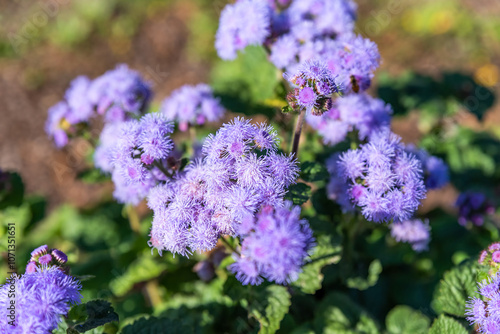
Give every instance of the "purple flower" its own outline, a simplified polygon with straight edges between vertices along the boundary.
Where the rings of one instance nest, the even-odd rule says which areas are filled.
[[[293,107],[305,108],[308,113],[315,115],[320,115],[331,108],[331,95],[338,90],[333,77],[328,70],[323,62],[315,60],[304,62],[298,69],[293,76],[287,73],[283,75],[289,82],[297,88],[287,97],[289,104]]]
[[[424,149],[419,149],[412,145],[408,145],[406,148],[407,151],[412,153],[421,161],[424,172],[424,177],[426,188],[430,190],[433,189],[438,189],[446,185],[449,181],[449,174],[448,167],[445,162],[441,159],[434,156],[429,155]]]
[[[50,108],[48,112],[48,116],[47,120],[45,124],[45,130],[48,135],[54,140],[56,147],[61,148],[68,144],[68,133],[71,133],[72,128],[70,123],[65,118],[70,112],[69,106],[64,102],[60,102]]]
[[[80,293],[81,287],[79,281],[72,277],[67,275],[57,266],[40,268],[30,267],[29,271],[20,277],[15,275],[10,277],[5,284],[0,287],[0,333],[7,333],[19,334],[30,333],[49,333],[57,327],[63,316],[67,315],[71,305],[80,303],[82,297]],[[13,285],[15,288],[15,318],[7,318],[11,311],[7,308],[11,305],[12,298],[9,290],[13,289]]]
[[[411,220],[407,220],[402,222],[395,222],[390,226],[391,230],[391,234],[394,239],[399,242],[405,242],[410,244],[415,251],[420,252],[428,249],[428,244],[430,240],[430,228],[427,220],[423,221],[419,219],[415,219]]]
[[[222,10],[220,20],[219,27],[217,31],[215,44],[219,57],[225,60],[231,60],[236,58],[236,52],[244,48],[249,45],[261,45],[270,36],[271,14],[271,9],[268,3],[264,0],[241,0],[233,4],[229,4]]]
[[[344,210],[351,210],[352,205],[359,207],[366,219],[376,222],[380,222],[393,220],[397,222],[408,220],[419,206],[420,202],[425,196],[425,188],[423,183],[421,165],[417,158],[405,152],[399,137],[387,131],[375,134],[368,143],[363,145],[360,149],[347,151],[337,158],[337,167],[329,168],[332,178],[328,187],[329,197],[339,200]],[[345,197],[350,198],[351,205],[346,204]],[[335,159],[328,163],[333,164]]]
[[[298,172],[296,161],[290,157],[277,154],[277,135],[273,128],[265,124],[254,125],[242,118],[236,118],[231,122],[223,125],[215,135],[208,135],[203,147],[203,159],[189,164],[183,173],[177,174],[173,181],[152,189],[148,199],[148,204],[154,211],[153,225],[151,231],[150,245],[160,252],[165,250],[186,256],[195,251],[206,251],[212,249],[221,234],[235,236],[239,225],[248,217],[252,217],[262,205],[282,206],[286,187],[295,182]]]
[[[91,80],[85,76],[79,76],[71,82],[69,87],[65,94],[65,99],[67,102],[71,112],[67,115],[67,119],[69,123],[73,124],[77,124],[83,122],[88,122],[93,115],[94,117],[94,106],[89,99],[88,94],[89,88],[91,84]]]
[[[331,109],[327,111],[320,117],[316,117],[313,115],[307,115],[306,120],[323,138],[324,144],[334,145],[344,140],[349,132],[357,130],[358,137],[361,141],[369,139],[372,134],[390,127],[390,116],[392,112],[390,105],[386,104],[380,99],[373,98],[363,92],[359,94],[350,94],[335,101]]]
[[[276,67],[281,69],[286,68],[296,62],[296,56],[298,52],[299,48],[299,44],[293,36],[289,35],[284,35],[277,39],[277,40],[271,47],[271,51],[270,60]]]
[[[333,37],[352,32],[354,28],[354,22],[356,18],[356,5],[353,1],[347,0],[303,0],[301,1],[293,1],[288,10],[291,26],[297,26],[304,22],[310,22],[314,24],[316,32],[313,38],[324,37]]]
[[[183,131],[186,131],[188,126],[202,125],[206,122],[213,122],[222,118],[224,111],[219,99],[214,97],[212,90],[207,84],[199,84],[195,86],[185,85],[172,92],[171,96],[163,101],[160,112],[164,114],[168,120],[172,120],[179,124],[179,128]]]
[[[255,217],[246,219],[238,233],[243,237],[241,255],[229,269],[236,274],[236,278],[244,284],[259,285],[262,281],[262,276],[279,284],[289,283],[296,280],[306,257],[314,244],[312,232],[306,220],[300,220],[300,207],[293,207],[291,202],[287,201],[283,207],[275,208],[265,205]]]
[[[498,321],[500,314],[500,293],[499,289],[500,283],[500,272],[495,275],[488,280],[485,280],[479,283],[479,292],[481,295],[482,299],[476,297],[470,298],[467,304],[467,312],[466,310],[467,319],[470,323],[478,326],[479,333],[497,333],[500,329]]]
[[[471,192],[470,190],[469,192],[465,192],[459,195],[455,204],[459,211],[459,217],[458,221],[461,225],[465,225],[469,222],[472,222],[474,225],[479,226],[483,225],[485,216],[490,215],[494,212],[494,208],[490,202],[483,193]]]
[[[129,119],[130,115],[139,116],[144,112],[150,101],[152,96],[150,85],[143,80],[139,73],[130,69],[124,64],[120,64],[114,69],[107,72],[94,80],[90,86],[88,94],[89,98],[96,107],[98,114],[105,114],[105,118],[109,122],[123,121]]]

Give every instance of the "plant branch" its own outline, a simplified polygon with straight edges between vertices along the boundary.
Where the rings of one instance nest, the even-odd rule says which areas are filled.
[[[295,158],[298,158],[298,150],[300,139],[302,129],[305,117],[306,112],[302,109],[300,109],[299,112],[296,125],[295,130],[293,141],[292,151],[291,153],[293,154]]]
[[[235,253],[239,256],[241,256],[241,253],[235,248],[223,237],[220,238],[220,239],[222,242],[226,247],[226,248]]]

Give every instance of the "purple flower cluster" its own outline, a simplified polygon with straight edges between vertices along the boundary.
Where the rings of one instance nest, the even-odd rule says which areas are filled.
[[[479,257],[478,262],[479,264],[486,265],[490,267],[490,274],[495,274],[499,271],[500,267],[500,243],[498,242],[494,242],[496,243],[491,244],[487,249],[482,251]]]
[[[331,39],[310,41],[302,44],[297,42],[293,37],[286,35],[279,38],[271,48],[271,54],[270,59],[277,67],[286,69],[287,71],[294,72],[299,65],[312,59],[321,59],[338,82],[342,90],[346,93],[355,93],[366,90],[370,86],[373,73],[379,65],[380,61],[380,56],[377,45],[373,42],[360,36],[352,34],[348,34],[336,40]]]
[[[321,115],[332,107],[332,102],[331,95],[338,91],[335,81],[323,62],[313,60],[303,63],[293,76],[285,72],[284,76],[290,83],[296,87],[293,91],[288,94],[287,99],[290,105],[294,109],[304,109],[309,113],[316,115]]]
[[[37,333],[50,333],[57,327],[63,316],[67,315],[71,305],[80,303],[82,297],[80,293],[81,287],[80,282],[73,277],[66,274],[61,267],[49,265],[52,261],[49,257],[58,261],[66,261],[66,255],[58,250],[49,250],[46,245],[38,248],[32,253],[32,257],[25,274],[19,277],[15,275],[11,276],[4,285],[0,286],[0,332],[16,334]],[[40,266],[33,266],[34,259]],[[15,298],[15,305],[11,304],[12,299]],[[15,297],[12,297],[12,291],[15,291]]]
[[[85,76],[80,76],[74,79],[65,94],[65,100],[58,103],[49,109],[45,129],[47,133],[54,141],[57,147],[63,147],[68,143],[69,137],[77,135],[86,127],[91,119],[97,115],[104,115],[106,122],[119,122],[127,120],[132,116],[138,116],[142,114],[150,101],[152,95],[150,87],[141,77],[138,72],[131,70],[125,65],[118,65],[115,69],[107,72],[98,78],[91,80]]]
[[[240,0],[233,4],[229,4],[222,10],[221,14],[219,27],[216,36],[215,46],[220,57],[225,60],[230,60],[236,58],[238,50],[242,50],[249,45],[261,45],[271,35],[271,8],[266,0]]]
[[[286,201],[283,207],[264,206],[257,215],[243,220],[238,230],[238,234],[244,238],[242,242],[241,255],[237,257],[237,261],[228,268],[236,274],[236,278],[244,284],[258,285],[262,282],[264,277],[271,281],[281,284],[293,282],[297,279],[304,261],[314,244],[312,232],[307,221],[300,218],[300,207],[292,205],[291,201]]]
[[[62,267],[67,261],[67,255],[63,252],[57,249],[49,249],[47,245],[42,245],[31,252],[31,257],[26,267],[26,273],[32,273],[36,272],[38,268],[44,268],[44,266],[58,266],[62,269],[66,269]]]
[[[430,241],[430,229],[429,225],[428,220],[423,221],[420,219],[411,219],[413,220],[408,220],[391,224],[391,235],[396,241],[401,242],[409,243],[415,252],[420,252],[428,249],[428,245]]]
[[[158,113],[145,114],[140,120],[130,120],[126,122],[107,124],[100,136],[101,143],[96,149],[94,160],[97,167],[106,172],[110,172],[115,186],[114,196],[120,202],[124,203],[137,204],[141,200],[146,197],[149,190],[156,185],[158,181],[165,180],[168,176],[164,173],[169,167],[169,159],[175,145],[169,136],[173,131],[173,124],[167,121],[163,115]]]
[[[328,191],[341,191],[346,193],[330,193],[329,198],[336,197],[345,205],[347,202],[346,197],[350,199],[350,206],[344,206],[345,210],[352,210],[353,205],[359,207],[366,219],[374,222],[403,221],[410,219],[424,197],[426,192],[423,180],[421,163],[415,156],[405,151],[399,137],[387,131],[383,132],[373,135],[369,142],[358,149],[345,152],[336,159],[337,167],[329,169],[338,172],[332,178],[335,186],[329,185]],[[335,160],[328,163],[335,163]]]
[[[304,42],[311,40],[329,37],[334,38],[353,31],[357,6],[353,1],[347,0],[294,0],[286,12],[289,18],[290,32],[297,40]]]
[[[485,280],[478,284],[479,288],[479,292],[482,297],[482,299],[475,297],[470,299],[467,303],[467,313],[466,311],[467,319],[472,324],[476,324],[478,327],[478,332],[486,334],[495,334],[500,333],[500,274],[497,274],[488,280]]]
[[[428,190],[437,189],[441,188],[449,182],[449,172],[448,167],[445,162],[441,159],[437,157],[429,155],[429,153],[423,149],[420,149],[412,145],[408,145],[406,148],[407,151],[414,154],[421,162],[424,173],[424,177],[425,185]]]
[[[170,97],[164,100],[160,111],[165,115],[168,120],[172,120],[179,124],[180,131],[186,131],[190,125],[202,125],[206,122],[213,122],[218,120],[224,115],[224,110],[219,100],[213,96],[212,88],[205,84],[199,84],[195,86],[185,85],[173,92]]]
[[[298,168],[295,161],[292,157],[277,153],[277,135],[272,127],[264,124],[255,125],[241,118],[236,118],[231,122],[222,126],[215,135],[209,135],[205,141],[203,149],[203,160],[199,160],[187,166],[186,170],[171,181],[167,181],[152,189],[148,198],[148,206],[154,210],[153,224],[150,235],[150,245],[161,253],[165,250],[187,256],[193,251],[207,251],[214,247],[220,235],[235,235],[242,220],[258,211],[262,205],[283,206],[283,197],[288,186],[296,181],[298,174]]]
[[[390,127],[390,117],[392,113],[392,108],[381,100],[372,97],[364,93],[360,94],[351,94],[339,99],[335,100],[331,109],[327,111],[320,117],[316,117],[312,115],[307,115],[306,120],[323,138],[324,144],[334,145],[344,140],[349,132],[357,130],[357,134],[360,142],[370,138],[371,134]]]
[[[483,225],[485,216],[493,214],[495,210],[493,206],[484,194],[476,192],[465,192],[460,194],[455,204],[459,211],[459,217],[458,221],[460,225],[465,225],[469,222],[472,222],[474,225],[479,226]]]

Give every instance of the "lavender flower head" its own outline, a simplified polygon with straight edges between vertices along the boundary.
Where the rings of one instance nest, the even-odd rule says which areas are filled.
[[[129,116],[139,116],[143,114],[151,99],[152,93],[150,85],[142,79],[139,73],[130,69],[124,64],[120,64],[114,69],[107,72],[93,81],[89,89],[89,98],[95,106],[98,114],[104,115],[107,122],[120,122],[131,118]]]
[[[398,242],[404,242],[409,243],[415,252],[420,252],[428,249],[428,244],[430,240],[430,229],[429,225],[428,220],[423,221],[420,219],[415,219],[411,220],[408,220],[391,224],[391,234],[394,239]]]
[[[469,222],[472,222],[474,225],[479,226],[483,225],[485,216],[493,214],[495,210],[493,206],[484,194],[476,192],[469,192],[471,191],[460,194],[455,204],[459,211],[459,217],[458,221],[460,225],[465,225]]]
[[[496,242],[491,244],[488,248],[482,251],[478,260],[478,263],[482,265],[489,266],[490,268],[489,272],[490,276],[494,276],[500,269],[500,242]]]
[[[288,102],[293,109],[306,109],[306,113],[311,113],[316,116],[321,115],[332,107],[332,102],[331,95],[338,91],[334,78],[330,73],[323,62],[317,60],[313,60],[302,63],[296,73],[292,75],[285,73],[284,76],[290,83],[296,87],[287,97]]]
[[[244,284],[258,285],[263,281],[263,277],[279,284],[291,283],[297,279],[305,260],[314,244],[312,232],[307,221],[300,218],[300,207],[292,205],[291,201],[286,201],[283,207],[264,206],[258,214],[245,220],[240,226],[238,234],[243,238],[241,254],[229,269],[236,274],[236,278]]]
[[[105,114],[106,122],[120,122],[128,120],[133,116],[140,116],[145,110],[151,98],[152,93],[149,84],[145,83],[138,73],[129,69],[126,65],[120,65],[115,69],[91,81],[87,76],[79,76],[72,81],[65,94],[65,99],[49,109],[45,129],[46,133],[53,139],[58,148],[64,147],[71,137],[79,135],[87,128],[92,118],[99,114]]]
[[[109,172],[115,185],[114,197],[120,202],[124,203],[137,204],[147,196],[148,191],[160,181],[164,181],[168,177],[162,173],[169,169],[168,161],[173,151],[174,144],[170,137],[173,130],[173,124],[167,121],[163,115],[158,113],[152,113],[144,116],[139,120],[135,120],[114,124],[108,124],[102,132],[100,145],[96,149],[94,159],[96,166],[105,172]]]
[[[488,280],[481,281],[478,285],[480,294],[482,299],[476,297],[470,298],[467,304],[467,312],[466,310],[467,319],[472,325],[475,324],[478,328],[478,332],[486,334],[492,334],[499,333],[500,329],[500,293],[499,289],[500,283],[500,274],[497,274]]]
[[[334,145],[344,140],[349,132],[357,130],[357,134],[360,141],[368,140],[372,134],[390,126],[390,116],[392,113],[392,108],[379,99],[373,98],[363,92],[359,94],[350,94],[335,101],[332,108],[326,112],[320,117],[316,117],[312,115],[307,115],[306,120],[323,138],[324,144]]]
[[[179,124],[180,131],[186,131],[190,125],[202,125],[206,122],[213,122],[218,120],[224,115],[224,110],[219,99],[214,97],[212,90],[207,84],[199,84],[195,86],[185,85],[173,92],[169,98],[165,99],[162,105],[161,110],[168,120],[174,121]]]
[[[422,170],[420,162],[414,155],[405,152],[398,136],[389,132],[385,131],[372,136],[368,143],[363,145],[359,149],[346,151],[338,158],[338,174],[331,176],[347,182],[347,195],[350,199],[350,206],[344,207],[345,210],[352,210],[352,206],[357,206],[368,221],[383,222],[392,221],[399,222],[409,220],[425,196],[425,187],[423,183]]]
[[[314,28],[314,33],[312,37],[313,39],[324,37],[334,38],[353,31],[356,17],[356,12],[357,6],[352,0],[297,0],[292,2],[287,12],[290,18],[290,24],[292,27],[297,26],[302,26],[306,23],[310,23]]]
[[[148,205],[155,211],[151,232],[150,246],[157,249],[160,253],[165,250],[187,256],[194,251],[208,251],[214,247],[220,235],[235,235],[239,225],[244,218],[257,212],[262,205],[282,206],[286,188],[296,180],[299,171],[293,158],[277,153],[277,135],[273,128],[264,124],[255,125],[241,118],[236,118],[231,123],[225,124],[217,131],[216,135],[209,135],[205,141],[203,149],[203,159],[188,165],[184,173],[180,174],[171,182],[163,183],[152,189],[148,198]]]
[[[26,273],[21,276],[14,275],[7,279],[6,283],[0,287],[0,332],[17,334],[34,333],[51,333],[58,325],[62,321],[62,317],[67,315],[71,305],[80,303],[82,298],[80,293],[81,287],[80,282],[73,277],[66,274],[64,269],[56,265],[46,262],[44,258],[51,257],[48,247],[44,245],[32,252],[32,259],[35,258],[37,262],[31,260],[28,264]],[[56,262],[59,256],[66,257],[63,252],[56,250]],[[11,295],[15,290],[15,298]],[[11,303],[15,299],[15,306]]]
[[[242,50],[249,45],[262,45],[270,35],[271,15],[271,9],[266,0],[240,0],[233,4],[229,4],[222,10],[220,20],[219,27],[216,34],[215,46],[219,57],[225,60],[231,60],[236,58],[238,50]]]
[[[429,153],[423,149],[419,149],[413,145],[408,145],[406,148],[407,151],[412,153],[421,161],[424,173],[425,185],[428,190],[441,188],[446,185],[449,181],[449,172],[448,167],[445,162],[441,159],[437,157],[429,155]]]

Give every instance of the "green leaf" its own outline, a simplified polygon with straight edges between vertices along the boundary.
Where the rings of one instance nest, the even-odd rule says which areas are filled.
[[[300,177],[307,182],[324,181],[328,180],[329,174],[328,172],[322,163],[308,161],[301,164],[301,170]]]
[[[118,314],[116,313],[110,303],[106,301],[102,300],[96,300],[87,302],[85,306],[88,317],[83,324],[80,324],[74,327],[80,333],[84,333],[88,331],[114,321],[118,322],[119,320]]]
[[[408,306],[400,305],[392,309],[387,316],[386,321],[386,325],[388,334],[405,334],[409,333],[416,334],[424,334],[428,331],[430,324],[430,320],[424,315],[420,312],[415,310]]]
[[[323,279],[322,269],[326,266],[330,264],[338,263],[341,258],[341,250],[342,250],[340,237],[331,235],[319,235],[316,240],[316,245],[308,263],[304,265],[298,279],[294,283],[294,285],[300,288],[305,293],[313,294],[320,289]]]
[[[248,308],[249,315],[255,318],[261,325],[259,333],[264,334],[268,334],[275,333],[280,327],[280,322],[288,311],[291,304],[290,297],[286,287],[275,285],[271,285],[263,289],[258,289],[260,290],[255,298],[249,299]]]
[[[336,292],[332,292],[325,297],[318,307],[317,311],[315,312],[316,316],[314,323],[315,333],[334,334],[378,334],[379,332],[377,324],[367,312],[357,304],[352,301],[349,297],[341,293]]]
[[[244,52],[239,53],[238,58],[233,61],[219,61],[212,70],[211,81],[212,86],[216,95],[221,97],[223,105],[231,111],[250,115],[258,113],[271,117],[276,113],[275,108],[266,106],[266,100],[275,98],[275,90],[279,82],[280,78],[277,74],[276,68],[268,61],[266,52],[261,46],[251,46],[244,49]]]
[[[304,183],[296,183],[298,184],[291,185],[288,189],[288,191],[286,195],[285,194],[285,199],[290,200],[296,205],[301,205],[309,200],[309,199],[311,195],[311,187]]]
[[[24,194],[24,185],[21,178],[19,174],[15,173],[7,172],[0,172],[0,210],[10,206],[17,206],[21,205],[23,200]]]
[[[375,285],[378,281],[379,276],[382,271],[382,266],[380,260],[376,259],[370,263],[370,265],[368,268],[368,274],[366,278],[362,277],[351,277],[347,279],[347,287],[354,288],[360,290],[365,290]]]
[[[126,272],[122,275],[117,277],[110,282],[110,290],[117,296],[124,296],[130,291],[135,284],[158,277],[167,268],[167,264],[163,262],[159,262],[150,256],[141,256],[129,265]]]
[[[174,319],[166,317],[164,318],[148,317],[150,318],[141,318],[130,325],[125,326],[121,332],[121,334],[162,334],[166,333],[171,334],[177,334],[196,333],[195,328],[196,324],[192,322],[190,318],[182,319]]]
[[[280,324],[288,310],[291,303],[290,299],[291,297],[285,286],[271,285],[247,286],[242,286],[241,283],[231,276],[226,281],[224,285],[224,291],[232,300],[237,302],[248,311],[249,317],[256,319],[260,325],[259,333],[265,334],[274,333],[280,328]]]
[[[440,315],[439,318],[434,321],[428,333],[431,334],[451,334],[449,333],[458,334],[468,334],[468,331],[457,321],[452,318],[448,317],[444,315]]]
[[[433,302],[432,306],[437,313],[446,313],[463,318],[465,313],[466,302],[469,297],[479,297],[477,290],[477,275],[479,271],[479,265],[474,261],[469,261],[446,272],[443,278],[435,290]]]

